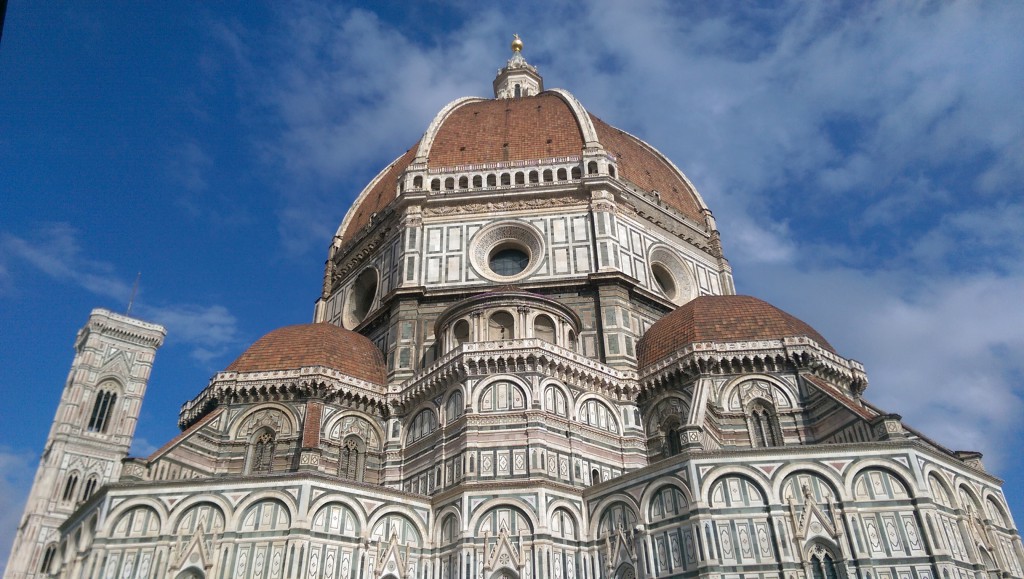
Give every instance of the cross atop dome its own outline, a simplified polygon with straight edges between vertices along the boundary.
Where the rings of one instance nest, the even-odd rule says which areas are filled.
[[[535,67],[529,64],[522,55],[523,43],[518,34],[515,34],[511,46],[513,53],[512,57],[507,61],[506,66],[499,70],[493,84],[495,98],[514,98],[536,95],[543,91],[543,79]]]

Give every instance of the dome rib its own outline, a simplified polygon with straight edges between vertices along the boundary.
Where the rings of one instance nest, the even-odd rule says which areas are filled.
[[[380,172],[364,189],[356,198],[337,231],[336,237],[342,237],[342,243],[350,241],[366,225],[371,221],[373,215],[383,210],[397,198],[398,192],[398,180],[412,162],[419,146],[417,143]]]
[[[305,367],[322,366],[338,371],[346,375],[382,386],[386,385],[387,371],[383,356],[379,349],[366,337],[329,323],[314,323],[288,326],[271,331],[255,342],[227,368],[228,372],[246,373],[297,369]]]
[[[721,343],[764,340],[774,340],[793,337],[808,337],[830,353],[837,354],[833,348],[823,336],[806,323],[766,302],[751,296],[725,295],[721,296],[701,296],[681,306],[652,325],[637,344],[638,362],[641,369],[657,363],[674,353],[694,343],[717,342]]]

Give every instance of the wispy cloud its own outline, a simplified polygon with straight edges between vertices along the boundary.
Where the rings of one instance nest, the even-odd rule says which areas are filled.
[[[77,230],[65,223],[43,224],[23,238],[9,233],[0,233],[0,266],[10,274],[10,261],[19,261],[29,265],[52,278],[79,286],[97,295],[127,302],[132,287],[116,276],[111,265],[104,262],[90,259],[84,255],[79,242]]]
[[[23,237],[8,233],[0,233],[0,280],[8,293],[18,290],[11,270],[15,264],[28,266],[55,280],[74,285],[95,295],[127,304],[132,286],[107,262],[87,258],[81,246],[79,231],[67,223],[43,224]],[[161,304],[138,299],[135,311],[144,318],[157,322],[168,328],[170,344],[179,343],[191,349],[191,356],[206,366],[240,343],[237,320],[227,307],[218,304],[206,305],[173,302]]]

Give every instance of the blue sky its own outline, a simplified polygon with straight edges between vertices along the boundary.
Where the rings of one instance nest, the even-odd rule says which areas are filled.
[[[953,448],[982,450],[989,469],[1009,480],[1005,490],[1016,513],[1024,512],[1024,399],[1024,69],[1024,3],[587,2],[363,4],[315,3],[82,3],[11,0],[0,52],[0,382],[7,393],[0,414],[0,565],[5,558],[71,360],[73,338],[94,306],[124,311],[137,271],[143,274],[133,314],[167,325],[170,336],[157,358],[137,436],[143,454],[175,434],[177,409],[257,337],[278,326],[310,320],[329,240],[354,196],[377,171],[417,141],[437,109],[460,95],[490,96],[490,80],[507,58],[511,33],[522,34],[527,59],[539,67],[548,87],[567,88],[600,118],[649,140],[687,173],[716,215],[740,292],[760,296],[812,324],[844,354],[865,363],[871,383],[865,397]]]

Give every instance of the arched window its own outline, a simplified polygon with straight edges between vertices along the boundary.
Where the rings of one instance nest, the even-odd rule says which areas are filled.
[[[57,546],[54,544],[50,544],[45,549],[39,568],[39,573],[47,574],[51,573],[57,550]]]
[[[436,178],[435,178],[431,180],[431,190],[434,191],[439,191],[440,189],[440,179]]]
[[[481,176],[477,175],[473,177],[473,187],[476,188],[481,188],[483,185],[483,180]]]
[[[517,99],[518,98],[522,96],[522,92],[521,85],[519,84],[515,84],[514,87],[514,95]]]
[[[470,326],[467,320],[459,320],[454,324],[452,332],[453,340],[453,347],[457,347],[469,341]]]
[[[95,475],[88,478],[83,491],[82,500],[84,501],[88,500],[95,491],[98,484],[98,480]]]
[[[526,395],[521,387],[509,381],[499,381],[486,386],[481,393],[479,407],[481,412],[500,412],[512,410],[522,410],[526,408]]]
[[[549,317],[545,315],[538,315],[534,320],[534,331],[535,337],[550,343],[556,343],[556,330],[554,321]]]
[[[455,186],[455,181],[453,177],[445,178],[445,182],[444,186],[446,190],[454,190]]]
[[[829,551],[820,546],[815,546],[810,561],[812,576],[813,579],[839,579],[838,576],[834,558]]]
[[[565,168],[561,168],[557,170],[557,179],[560,181],[564,181],[568,179],[567,172]]]
[[[62,500],[66,502],[74,500],[79,476],[77,472],[73,472],[67,477],[62,496]]]
[[[511,175],[508,173],[502,173],[501,176],[501,183],[504,187],[505,186],[511,185]]]
[[[350,480],[362,482],[364,479],[365,461],[366,451],[365,444],[362,439],[354,435],[350,435],[344,440],[339,459],[339,477]]]
[[[549,384],[545,391],[545,408],[547,411],[563,417],[568,417],[568,411],[566,397],[560,388]]]
[[[514,327],[514,318],[510,313],[503,311],[494,313],[489,319],[488,326],[488,336],[489,340],[509,340],[515,338]]]
[[[568,336],[568,343],[567,345],[568,349],[575,351],[577,347],[577,341],[575,332],[569,329]]]
[[[543,181],[546,182],[552,182],[553,180],[553,174],[551,170],[547,169],[543,171]]]
[[[423,177],[421,176],[415,176],[413,179],[413,187],[418,189],[422,188],[423,184]]]
[[[747,419],[750,438],[753,447],[761,448],[778,446],[782,443],[778,427],[778,420],[773,408],[758,400],[752,405]]]
[[[487,186],[489,187],[493,187],[497,186],[497,179],[495,174],[491,174],[487,175]]]
[[[267,427],[258,431],[253,437],[251,441],[250,460],[250,465],[249,472],[253,474],[260,473],[268,473],[272,472],[273,463],[276,441],[276,433]]]
[[[413,419],[408,430],[408,442],[413,442],[422,438],[435,431],[438,425],[435,413],[429,409],[424,409],[417,414]]]
[[[525,184],[525,176],[523,172],[516,172],[515,177],[515,182],[518,186],[519,185]]]
[[[593,427],[613,433],[619,432],[614,415],[606,405],[594,399],[590,399],[582,404],[579,411],[579,421]]]
[[[539,175],[538,173],[535,169],[534,171],[530,171],[528,175],[528,179],[530,183],[538,183],[539,181]]]
[[[573,180],[577,180],[581,179],[581,175],[582,173],[580,167],[576,166],[578,167],[573,167],[571,171],[572,177]]]
[[[91,432],[106,433],[109,425],[111,416],[117,399],[117,395],[112,388],[101,386],[97,393],[88,424],[88,430]]]
[[[598,164],[594,161],[590,161],[587,166],[588,171],[588,175],[594,175],[598,174]]]
[[[552,535],[558,538],[574,540],[577,536],[577,526],[574,518],[569,512],[562,508],[557,508],[552,514],[550,520],[550,527]]]
[[[449,424],[464,414],[465,410],[465,405],[462,392],[458,390],[455,390],[448,399],[445,409],[446,419],[446,423]]]
[[[459,178],[459,188],[461,189],[465,189],[469,187],[469,182],[468,177],[464,176],[463,176]]]
[[[616,171],[614,166],[610,165],[608,167],[609,174],[612,178],[616,176]]]

